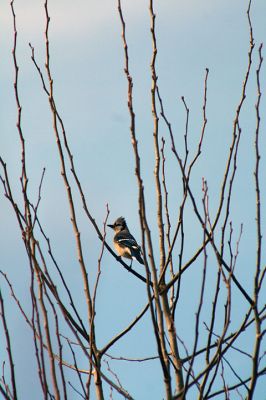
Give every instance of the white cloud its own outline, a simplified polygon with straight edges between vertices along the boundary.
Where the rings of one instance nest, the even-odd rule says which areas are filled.
[[[51,18],[50,28],[52,33],[59,36],[70,36],[81,35],[85,33],[97,33],[104,25],[116,22],[118,17],[117,4],[117,0],[92,0],[88,1],[80,0],[50,0],[48,3],[49,14]],[[14,6],[16,17],[17,27],[19,34],[33,39],[38,35],[43,35],[46,21],[45,19],[44,0],[15,0]],[[0,31],[7,32],[13,30],[13,26],[11,8],[9,2],[1,3],[0,10]],[[125,12],[130,19],[135,17],[143,12],[143,0],[137,0],[124,3]]]
[[[53,35],[64,36],[66,37],[99,32],[104,25],[113,23],[115,24],[118,20],[117,0],[91,0],[87,1],[81,0],[50,0],[48,3],[49,12],[51,19],[50,29]],[[17,27],[20,34],[27,37],[27,39],[34,40],[36,36],[43,35],[45,27],[45,19],[44,0],[15,0],[14,5],[17,21]],[[209,11],[217,6],[217,2],[209,1],[199,2],[195,0],[183,1],[169,0],[166,2],[154,2],[154,8],[155,12],[162,13],[170,18],[189,15],[191,18],[192,14],[199,15],[203,12]],[[122,5],[126,21],[132,23],[140,23],[140,18],[149,18],[149,2],[141,0],[123,0]],[[5,32],[12,31],[12,15],[9,2],[2,2],[0,9],[0,31]],[[222,2],[218,2],[221,8]]]

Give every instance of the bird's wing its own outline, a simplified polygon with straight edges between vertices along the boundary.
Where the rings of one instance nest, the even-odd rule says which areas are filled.
[[[120,247],[121,248],[127,249],[127,251],[130,251],[131,256],[133,259],[137,259],[141,264],[145,264],[141,256],[142,253],[141,248],[138,244],[133,236],[128,232],[120,232],[114,237],[115,241]]]
[[[120,246],[124,247],[133,248],[135,250],[140,250],[140,246],[137,243],[134,238],[128,238],[118,237],[116,239]]]

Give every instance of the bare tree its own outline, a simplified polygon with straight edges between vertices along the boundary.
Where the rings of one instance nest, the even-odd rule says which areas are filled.
[[[251,16],[252,0],[248,3],[247,20],[250,43],[241,93],[235,112],[225,164],[220,165],[221,176],[219,200],[214,208],[206,177],[202,179],[201,196],[195,187],[193,174],[204,154],[208,116],[209,68],[205,70],[202,94],[202,121],[196,146],[190,146],[190,108],[185,96],[180,99],[186,117],[178,129],[184,132],[181,143],[167,113],[166,101],[160,89],[157,70],[158,40],[154,0],[149,0],[150,38],[152,49],[150,63],[150,110],[153,123],[152,132],[147,133],[153,138],[153,147],[144,150],[153,153],[155,206],[150,207],[145,179],[145,158],[140,148],[143,138],[136,128],[136,117],[130,49],[127,39],[127,24],[121,0],[117,4],[117,13],[121,24],[125,82],[127,83],[127,103],[130,122],[129,134],[131,139],[138,196],[138,207],[145,272],[141,274],[116,255],[108,241],[106,229],[110,211],[107,203],[104,221],[97,222],[89,205],[89,196],[80,180],[66,128],[54,92],[54,79],[51,65],[49,0],[44,1],[45,29],[45,66],[41,64],[34,46],[29,44],[34,71],[49,105],[59,166],[58,172],[63,182],[72,228],[72,238],[76,248],[76,259],[84,290],[80,295],[85,302],[86,312],[81,311],[70,282],[65,278],[64,267],[57,260],[56,252],[39,212],[42,199],[46,195],[43,188],[46,170],[43,169],[37,191],[37,202],[29,187],[30,179],[27,144],[22,122],[22,105],[19,80],[20,74],[17,52],[18,34],[15,1],[10,2],[14,36],[13,42],[14,94],[17,110],[16,128],[20,146],[21,169],[19,183],[12,177],[4,157],[0,154],[2,193],[2,201],[7,200],[14,213],[26,254],[29,285],[26,276],[23,282],[30,310],[21,300],[8,273],[1,270],[0,304],[3,336],[5,340],[5,356],[2,362],[2,375],[0,381],[0,391],[4,399],[21,399],[16,378],[24,373],[16,368],[16,354],[12,342],[15,334],[9,326],[9,317],[5,305],[13,298],[18,312],[30,329],[35,356],[34,365],[38,379],[34,384],[39,390],[39,398],[49,399],[92,398],[100,399],[122,397],[133,400],[131,368],[137,368],[142,363],[151,363],[160,369],[161,381],[156,383],[163,391],[166,399],[255,398],[257,385],[265,379],[265,277],[262,206],[263,202],[261,159],[261,99],[262,95],[261,74],[263,63],[263,45],[255,46]],[[238,263],[242,237],[246,227],[234,223],[234,204],[240,202],[242,194],[235,195],[237,168],[241,154],[242,128],[241,118],[248,94],[247,87],[254,84],[257,94],[253,132],[255,148],[253,171],[256,220],[251,228],[256,238],[254,261],[250,267],[254,281],[247,287],[241,276],[241,269]],[[141,310],[134,310],[135,316],[121,331],[117,327],[114,337],[106,328],[109,339],[102,343],[97,332],[96,312],[99,299],[99,286],[105,278],[103,271],[106,251],[121,268],[128,271],[128,279],[138,279],[146,295],[146,302]],[[111,351],[135,333],[135,328],[148,316],[150,329],[142,333],[150,340],[154,341],[156,353],[143,356],[131,358],[123,354],[116,355]],[[97,262],[88,261],[84,255],[85,242],[82,238],[80,215],[94,231],[94,240],[99,249]],[[184,310],[182,297],[192,295],[186,274],[197,269],[198,292],[192,294],[197,302],[195,309]],[[198,237],[196,250],[190,248],[187,224],[188,214],[192,215]],[[118,363],[128,370],[128,381],[124,382],[115,370]],[[189,325],[190,337],[183,338],[180,332],[184,315]],[[236,358],[241,362],[248,360],[249,368],[245,374],[233,365]],[[244,305],[237,312],[238,318],[234,320],[236,299]],[[180,191],[176,199],[172,175],[178,183]],[[155,231],[151,222],[151,212],[157,226]],[[255,56],[258,61],[255,70],[252,66]],[[7,289],[11,296],[3,295],[3,288]],[[248,331],[249,339],[244,342]],[[61,199],[55,200],[60,206]]]

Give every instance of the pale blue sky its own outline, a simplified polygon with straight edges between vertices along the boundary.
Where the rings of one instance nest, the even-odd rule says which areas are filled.
[[[50,0],[49,8],[51,18],[50,33],[51,65],[57,106],[63,118],[79,176],[85,192],[90,210],[101,227],[105,216],[107,202],[111,211],[110,221],[121,215],[125,217],[136,238],[140,241],[136,181],[134,173],[134,160],[131,147],[127,106],[127,83],[124,74],[124,56],[116,0]],[[192,176],[193,190],[201,197],[202,176],[208,180],[211,212],[216,210],[223,170],[232,133],[233,120],[242,89],[242,83],[247,66],[249,43],[249,31],[246,13],[248,0],[169,0],[155,3],[158,52],[157,65],[158,82],[166,110],[182,155],[185,117],[181,96],[185,98],[190,111],[189,142],[192,153],[196,147],[202,124],[202,105],[205,69],[209,67],[207,112],[208,122],[202,156]],[[81,276],[77,272],[76,252],[54,139],[48,101],[41,88],[40,80],[32,63],[29,42],[34,45],[37,62],[44,68],[45,54],[44,32],[45,20],[43,0],[16,0],[14,4],[17,16],[18,40],[17,57],[20,68],[19,89],[22,106],[22,125],[26,143],[30,193],[36,201],[42,168],[46,167],[42,200],[39,213],[47,234],[51,239],[56,256],[80,306],[81,314],[85,311]],[[240,279],[250,290],[253,276],[255,230],[250,229],[255,219],[255,201],[253,188],[255,113],[254,105],[256,101],[255,70],[258,64],[258,47],[266,38],[266,0],[254,0],[251,11],[255,42],[251,79],[247,89],[248,96],[239,121],[243,130],[235,189],[233,193],[232,215],[236,239],[242,221],[244,226],[238,266]],[[134,84],[134,103],[136,115],[136,132],[139,142],[149,219],[155,241],[157,240],[155,202],[153,185],[152,120],[150,109],[150,76],[151,44],[148,2],[141,0],[123,0],[122,4],[127,28],[131,72]],[[146,303],[146,290],[144,285],[125,271],[105,252],[102,266],[103,270],[98,299],[97,324],[99,343],[103,344],[131,321]],[[13,44],[12,18],[9,2],[1,0],[0,5],[0,154],[7,163],[12,184],[18,202],[22,201],[19,187],[20,165],[20,146],[16,129],[16,109],[13,91],[14,74],[11,51]],[[21,299],[25,298],[26,258],[14,216],[0,189],[0,255],[0,268],[8,273]],[[152,362],[129,369],[127,364],[113,362],[112,366],[135,399],[162,399],[165,393],[155,384],[162,376],[158,365]],[[21,318],[17,315],[3,284],[10,313],[8,319],[12,330],[21,332],[13,343],[19,353],[16,362],[22,399],[27,399],[33,389],[38,400],[37,390],[21,383],[23,379],[31,381],[29,374],[21,374],[21,368],[31,369],[33,352],[30,334]],[[190,333],[198,298],[199,275],[193,269],[185,275],[178,310],[181,322],[178,334],[191,345]],[[111,354],[131,357],[155,354],[153,336],[144,335],[150,324],[149,313],[127,340],[112,349]],[[81,210],[78,215],[89,275],[94,277],[101,244]],[[171,155],[168,132],[160,121],[160,134],[165,137],[168,160],[167,178],[172,191],[170,198],[171,214],[174,219],[177,215],[176,198],[180,199],[182,183]],[[188,209],[185,226],[187,238],[185,260],[201,244],[202,234],[192,213]],[[261,142],[265,149],[265,100],[263,96],[261,107]],[[233,302],[233,315],[236,319],[244,300],[236,298]],[[261,75],[262,92],[266,84],[266,68],[263,64]],[[258,400],[266,392],[260,384],[256,394]],[[262,158],[262,187],[265,181],[265,159]],[[236,358],[235,364],[244,370],[248,366]],[[261,190],[264,197],[262,211],[265,216],[265,185]],[[112,242],[112,233],[108,231],[108,242]],[[135,267],[139,272],[143,272],[140,265]],[[192,318],[186,318],[188,309]],[[214,277],[210,267],[210,280]]]

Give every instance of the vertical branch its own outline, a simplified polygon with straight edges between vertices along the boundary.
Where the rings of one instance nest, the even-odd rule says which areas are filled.
[[[26,226],[24,232],[22,233],[24,242],[27,249],[30,242],[31,230],[32,223],[31,222],[31,216],[29,203],[27,193],[28,180],[26,168],[26,154],[25,141],[22,129],[21,121],[22,117],[22,107],[20,102],[19,89],[18,91],[19,70],[16,53],[17,51],[17,37],[16,16],[14,8],[14,0],[12,0],[10,3],[13,21],[13,26],[14,36],[12,53],[13,57],[13,63],[15,71],[14,84],[14,93],[16,101],[17,111],[17,121],[16,125],[20,141],[21,149],[21,175],[20,179],[24,204],[24,215],[23,219]],[[7,175],[6,167],[2,161],[5,171],[5,175]],[[11,192],[9,185],[8,186],[9,192]],[[20,216],[18,214],[18,218],[21,220]],[[22,225],[20,222],[20,226],[22,229]],[[18,210],[18,207],[15,209]]]
[[[167,226],[166,233],[166,239],[168,248],[168,252],[170,251],[171,243],[171,238],[170,234],[171,230],[171,223],[169,211],[168,200],[168,193],[166,179],[165,166],[166,162],[165,151],[165,140],[166,139],[162,138],[162,145],[161,149],[162,159],[162,182],[164,194],[164,200],[165,198],[164,205],[166,222]],[[175,294],[174,285],[171,289],[170,308],[173,309],[174,305],[175,298]],[[171,255],[170,262],[170,272],[172,278],[174,275],[173,262],[172,257]]]
[[[218,270],[216,282],[216,287],[214,296],[214,300],[212,305],[212,309],[211,320],[209,331],[206,348],[206,354],[205,356],[206,366],[210,365],[210,359],[211,341],[213,336],[214,322],[215,324],[216,315],[215,311],[217,306],[218,299],[220,291],[221,272],[221,268],[218,268]],[[207,368],[207,369],[202,382],[200,386],[200,394],[204,393],[205,387],[208,381],[209,373],[210,375],[211,370]]]
[[[151,76],[152,80],[151,95],[152,114],[154,123],[153,132],[155,156],[155,167],[154,171],[155,177],[155,183],[157,195],[157,221],[159,232],[160,264],[160,285],[164,286],[165,282],[165,249],[164,228],[162,210],[162,192],[160,178],[160,163],[161,163],[159,147],[159,119],[156,106],[156,96],[159,92],[157,84],[156,62],[157,52],[157,44],[155,28],[155,22],[156,16],[154,12],[153,0],[150,0],[149,5],[151,25],[151,31],[153,52],[150,67],[151,65]],[[180,359],[174,322],[166,291],[161,296],[162,309],[168,333],[169,344],[171,350],[172,362],[174,367],[176,386],[178,392],[183,389],[184,385],[182,371],[182,364]],[[159,327],[161,327],[160,334],[162,343],[163,343],[165,334],[164,330],[163,319]],[[168,373],[170,378],[170,367],[169,362],[165,355],[165,363],[168,369]],[[158,316],[161,312],[158,302]],[[164,350],[164,345],[162,347]]]
[[[235,169],[236,165],[237,149],[238,147],[237,143],[239,143],[241,131],[239,124],[239,120],[243,105],[246,98],[246,90],[250,75],[251,68],[252,62],[252,58],[253,50],[255,45],[254,43],[253,30],[251,21],[250,16],[250,9],[252,0],[249,0],[249,3],[247,11],[247,15],[249,27],[250,41],[250,45],[248,55],[248,64],[246,73],[243,81],[241,97],[236,110],[236,113],[233,125],[232,141],[230,146],[228,158],[223,180],[221,187],[220,202],[217,211],[215,220],[213,224],[213,231],[217,224],[221,214],[225,201],[225,193],[226,189],[231,166],[232,161],[233,157],[235,159],[234,166],[230,183],[229,193],[227,199],[227,210],[229,210],[230,202],[231,195],[230,195],[234,178]]]
[[[210,326],[207,343],[206,350],[206,364],[209,364],[210,360],[210,348],[213,332],[216,316],[216,309],[217,307],[220,290],[221,274],[221,270],[222,269],[218,268],[215,291],[214,298],[212,305],[211,320]]]
[[[159,230],[160,265],[160,285],[164,287],[165,283],[166,262],[164,235],[165,236],[162,212],[162,192],[160,178],[160,165],[161,161],[159,147],[159,119],[156,106],[156,93],[160,99],[157,83],[156,63],[157,49],[157,45],[155,27],[155,21],[156,17],[154,11],[153,0],[150,0],[149,5],[151,25],[152,46],[153,50],[151,64],[151,75],[152,79],[151,96],[152,112],[154,124],[153,132],[155,156],[155,168],[154,172],[155,176],[155,183],[157,195],[157,222]],[[182,364],[180,359],[176,335],[176,331],[174,321],[169,303],[168,297],[166,292],[161,293],[161,300],[163,315],[166,324],[171,352],[172,357],[171,360],[174,366],[176,388],[178,392],[182,390],[184,385],[182,371]],[[161,341],[165,340],[163,337],[165,334],[162,320],[161,327],[162,331],[160,331]],[[168,360],[165,355],[165,362],[169,372],[170,377],[170,366]],[[169,263],[171,257],[168,256]]]
[[[260,122],[260,108],[261,94],[262,96],[260,85],[260,72],[263,60],[262,53],[262,43],[259,48],[259,65],[256,72],[257,82],[257,101],[255,106],[256,110],[256,118],[257,122],[255,134],[255,170],[254,174],[255,180],[256,204],[256,216],[257,244],[256,269],[254,279],[254,284],[253,295],[254,305],[253,310],[254,314],[256,331],[252,362],[252,375],[249,387],[248,396],[248,400],[252,399],[254,395],[254,392],[258,377],[259,360],[261,343],[263,336],[261,328],[262,321],[259,314],[259,295],[261,286],[260,285],[261,263],[262,242],[261,221],[261,208],[260,177],[260,157],[259,144]]]
[[[17,61],[16,53],[17,49],[17,36],[18,36],[16,24],[16,16],[14,8],[14,0],[12,0],[10,3],[13,20],[13,25],[14,37],[12,55],[13,53],[13,63],[15,71],[14,90],[17,108],[17,122],[16,124],[21,144],[21,175],[20,179],[22,188],[22,192],[24,197],[25,213],[25,219],[30,218],[30,214],[27,205],[28,204],[27,197],[27,188],[28,180],[26,168],[26,156],[25,141],[23,133],[21,124],[22,110],[18,89],[19,69]]]
[[[183,256],[185,240],[184,225],[183,217],[184,213],[183,214],[186,198],[187,200],[187,194],[186,181],[184,175],[182,176],[183,184],[183,194],[184,198],[182,206],[180,208],[180,214],[179,218],[181,233],[181,239],[179,257],[179,269],[178,271],[180,274],[182,266],[183,262]],[[189,115],[189,109],[186,103],[184,96],[181,97],[182,101],[185,108],[186,114],[185,131],[184,135],[185,155],[183,166],[184,172],[186,171],[186,167],[188,159],[189,152],[188,145],[188,137]],[[176,308],[179,297],[181,285],[181,274],[180,277],[177,282],[177,285],[175,301],[172,312],[173,318],[174,318]]]
[[[104,251],[104,245],[106,234],[106,226],[110,211],[107,203],[106,207],[107,211],[106,212],[106,216],[104,222],[103,232],[102,237],[103,237],[102,244],[99,257],[98,260],[98,268],[96,280],[93,293],[92,301],[92,305],[93,313],[92,322],[93,322],[95,317],[96,301],[97,291],[99,283],[101,272],[101,264]]]
[[[159,119],[157,111],[156,102],[157,76],[156,69],[157,45],[155,29],[155,21],[156,17],[153,8],[153,0],[150,0],[149,6],[151,23],[152,46],[153,48],[152,57],[150,66],[151,68],[151,76],[152,80],[151,91],[151,109],[153,117],[153,136],[154,140],[155,162],[155,166],[154,170],[156,190],[157,196],[157,221],[159,232],[160,263],[160,270],[161,272],[165,264],[165,255],[164,232],[164,228],[162,212],[162,194],[160,178],[160,162],[161,164],[159,145]]]
[[[45,288],[45,294],[49,302],[53,312],[55,324],[55,331],[58,347],[59,353],[58,351],[59,367],[60,373],[63,391],[62,396],[65,400],[67,400],[66,381],[63,367],[63,346],[61,341],[60,334],[59,324],[57,312],[54,304],[52,300],[49,295]],[[53,353],[53,358],[55,358],[55,356]]]
[[[168,253],[164,266],[162,270],[160,270],[160,274],[159,285],[160,285],[165,281],[165,277],[164,276],[170,261],[172,258],[172,254],[178,235],[180,227],[182,228],[183,218],[183,211],[185,203],[187,197],[187,193],[184,188],[184,196],[183,201],[180,207],[179,212],[177,227],[176,226],[175,232],[173,236],[172,242],[168,250]],[[165,114],[163,103],[158,86],[156,88],[158,99],[160,106],[160,113],[169,131],[170,136],[171,140],[172,150],[178,160],[179,165],[183,173],[183,166],[182,161],[177,152],[175,147],[175,143],[173,134],[171,124],[168,120]]]
[[[186,113],[186,117],[185,130],[184,136],[185,152],[185,157],[183,165],[184,166],[184,170],[186,170],[186,166],[188,158],[189,153],[188,144],[188,140],[187,142],[188,136],[188,131],[189,117],[189,113],[190,111],[188,107],[187,106],[184,96],[182,96],[181,99],[184,105]],[[185,182],[184,183],[185,185]],[[185,191],[185,188],[184,189]]]
[[[187,176],[187,180],[188,182],[193,167],[199,157],[201,153],[203,141],[207,123],[206,109],[207,103],[207,86],[208,80],[209,70],[207,67],[206,70],[204,84],[204,93],[202,110],[203,112],[203,124],[202,126],[200,138],[198,144],[198,148],[196,153],[194,157],[189,166]],[[187,116],[188,118],[188,113]]]
[[[98,268],[96,280],[93,293],[92,300],[92,317],[90,329],[90,336],[92,337],[93,333],[94,319],[95,319],[96,311],[96,301],[97,291],[101,273],[101,263],[104,251],[104,246],[106,234],[106,226],[110,211],[109,210],[108,203],[106,207],[107,208],[106,219],[105,217],[104,225],[102,244],[98,261]],[[92,369],[93,365],[91,363],[87,383],[87,395],[89,399],[89,391],[91,380],[92,373]],[[102,355],[102,353],[98,352],[98,359],[100,362]],[[93,356],[92,347],[90,349],[90,359]]]
[[[193,366],[197,349],[199,338],[199,328],[200,316],[203,304],[204,298],[206,278],[207,262],[207,253],[206,246],[204,246],[203,249],[204,260],[203,261],[203,268],[201,288],[199,301],[198,308],[196,313],[195,330],[194,339],[194,343],[192,355],[190,362],[186,380],[184,392],[186,393],[188,387],[189,379],[192,374],[193,370]],[[203,198],[202,200],[205,219],[204,217],[203,240],[203,246],[206,240],[206,229],[208,221],[209,214],[208,213],[208,191],[207,182],[203,179],[202,187],[203,193]]]
[[[31,260],[29,260],[30,267],[31,271],[31,282],[30,289],[32,308],[32,313],[31,322],[35,352],[35,356],[38,367],[38,374],[42,389],[44,398],[45,400],[48,399],[49,390],[48,385],[46,374],[46,369],[44,357],[44,342],[42,333],[40,317],[37,300],[35,294],[34,282],[35,283],[34,277],[34,273]]]
[[[8,356],[11,380],[12,394],[12,400],[17,400],[17,391],[16,386],[15,371],[15,367],[14,365],[12,351],[10,338],[9,331],[6,320],[4,304],[4,301],[2,295],[1,288],[0,291],[0,315],[1,317],[4,330],[4,333],[6,341],[6,348]],[[6,395],[4,389],[3,390],[2,394]],[[10,397],[5,397],[8,398]]]
[[[187,198],[186,179],[185,181],[184,175],[182,178],[183,182],[183,194],[184,198],[182,206],[180,208],[180,214],[179,218],[180,226],[181,233],[180,231],[181,239],[179,257],[179,267],[178,271],[180,275],[180,277],[177,282],[177,284],[175,300],[172,311],[173,319],[174,317],[176,308],[180,293],[181,283],[181,274],[180,274],[183,262],[183,256],[185,240],[184,225],[184,217],[183,219],[184,212],[185,202]],[[188,140],[187,142],[188,136],[189,114],[189,109],[183,96],[182,97],[182,101],[184,105],[186,113],[186,118],[184,138],[185,150],[185,156],[183,164],[184,171],[186,171],[186,167],[188,159],[189,152],[188,145]]]
[[[43,295],[44,288],[43,287],[43,283],[40,276],[38,271],[39,269],[37,265],[35,265],[35,270],[38,286],[38,298],[40,305],[43,317],[44,325],[44,329],[45,333],[48,352],[50,364],[50,375],[52,379],[53,389],[54,389],[55,399],[58,400],[60,399],[60,395],[57,380],[55,368],[51,338],[50,328],[48,315],[46,307],[44,302]],[[35,248],[32,248],[32,251],[35,252]]]
[[[257,302],[259,291],[259,281],[261,269],[261,263],[262,241],[261,213],[261,205],[260,182],[260,177],[259,179],[260,171],[260,153],[259,144],[260,122],[260,108],[261,94],[262,96],[260,85],[260,72],[263,60],[262,55],[262,43],[259,48],[259,64],[258,68],[256,72],[257,84],[257,90],[258,92],[256,106],[255,104],[256,112],[256,116],[257,122],[255,134],[255,155],[256,159],[255,164],[255,170],[254,174],[255,180],[256,202],[256,217],[257,239],[257,251],[256,268],[256,272],[254,286],[256,300]]]

